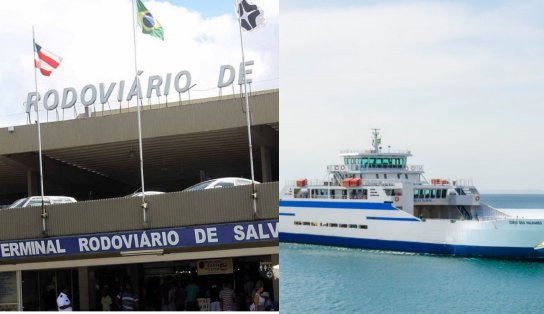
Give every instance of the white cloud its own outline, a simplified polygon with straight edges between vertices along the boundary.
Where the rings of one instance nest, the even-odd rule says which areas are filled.
[[[479,188],[529,189],[544,189],[544,183],[539,174],[544,173],[544,146],[540,139],[544,126],[540,120],[543,115],[544,83],[544,29],[537,12],[542,10],[542,4],[537,2],[523,2],[492,4],[417,2],[402,2],[344,7],[299,8],[282,12],[280,40],[281,97],[280,168],[282,179],[294,179],[298,177],[323,177],[326,165],[341,162],[336,154],[343,148],[369,148],[371,127],[382,128],[385,144],[397,148],[410,148],[414,154],[413,162],[426,165],[427,177],[472,178]]]
[[[0,15],[0,37],[5,46],[0,52],[0,92],[3,96],[0,105],[0,126],[11,124],[24,123],[26,118],[22,104],[26,99],[28,92],[34,90],[34,83],[32,47],[32,24],[36,29],[36,40],[42,47],[65,58],[59,68],[48,78],[38,77],[39,90],[42,94],[53,87],[60,90],[71,85],[79,91],[86,84],[117,82],[124,79],[130,85],[134,72],[132,18],[131,2],[126,0],[99,0],[95,1],[73,0],[42,1],[24,0],[4,3]],[[238,65],[241,60],[241,53],[238,26],[233,10],[222,15],[210,18],[171,3],[150,1],[144,3],[164,27],[165,41],[143,34],[137,28],[138,67],[144,71],[144,81],[149,75],[172,73],[187,70],[191,72],[193,83],[197,84],[191,93],[192,99],[218,95],[217,84],[220,65],[225,64]],[[246,59],[255,61],[253,68],[253,90],[259,89],[278,88],[278,1],[257,1],[262,6],[267,18],[267,26],[258,32],[244,33]]]

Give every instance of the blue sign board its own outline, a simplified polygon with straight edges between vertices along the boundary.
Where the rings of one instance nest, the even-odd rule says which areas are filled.
[[[116,233],[92,234],[62,237],[50,237],[50,238],[0,242],[0,260],[16,258],[39,256],[57,256],[81,254],[146,250],[205,246],[276,240],[278,239],[278,220],[265,221],[237,223],[162,229],[129,231]]]

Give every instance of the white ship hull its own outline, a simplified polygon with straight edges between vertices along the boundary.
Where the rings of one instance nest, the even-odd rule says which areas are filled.
[[[544,258],[542,243],[544,239],[544,219],[499,218],[490,220],[420,219],[394,207],[389,203],[376,203],[360,201],[295,199],[280,200],[280,241],[383,250],[390,250],[410,252],[492,257],[533,259]]]

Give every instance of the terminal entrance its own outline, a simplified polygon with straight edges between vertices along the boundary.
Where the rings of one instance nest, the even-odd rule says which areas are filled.
[[[64,287],[68,288],[68,294],[75,308],[79,308],[79,290],[78,273],[77,269],[61,269],[57,270],[23,271],[22,275],[23,311],[57,311],[56,298]]]
[[[63,288],[67,288],[69,297],[75,311],[80,310],[100,311],[104,310],[121,311],[122,305],[118,298],[129,284],[134,294],[138,299],[137,309],[143,311],[161,311],[210,310],[212,301],[217,298],[219,292],[225,287],[232,288],[232,310],[248,311],[255,285],[262,284],[273,306],[278,296],[278,282],[272,278],[271,265],[278,263],[278,255],[262,255],[207,259],[141,263],[40,270],[21,271],[21,302],[23,311],[57,311],[56,299]],[[197,292],[190,301],[190,291],[196,287]],[[70,264],[69,260],[61,263]]]
[[[196,310],[209,310],[214,288],[220,291],[227,284],[235,291],[234,309],[243,311],[249,309],[252,291],[256,283],[260,281],[273,300],[274,293],[273,278],[268,278],[265,272],[261,272],[261,264],[270,261],[270,256],[258,256],[254,257],[226,258],[222,259],[164,262],[93,267],[89,267],[89,286],[94,289],[89,289],[89,309],[103,311],[102,298],[108,296],[113,302],[110,310],[122,310],[117,298],[128,282],[139,299],[138,309],[144,311],[171,311]],[[198,287],[197,301],[193,305],[186,291],[191,284]],[[222,264],[222,268],[204,269],[202,265],[210,262],[214,264]]]

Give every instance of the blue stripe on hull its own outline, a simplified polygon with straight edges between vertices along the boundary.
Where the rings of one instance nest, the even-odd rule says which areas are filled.
[[[351,202],[329,201],[301,201],[283,200],[279,200],[279,207],[303,207],[316,208],[339,209],[354,209],[377,210],[398,210],[393,207],[391,203],[382,203],[360,202]]]
[[[356,248],[383,250],[402,251],[407,252],[441,254],[451,255],[470,256],[529,259],[544,258],[544,252],[536,251],[532,248],[506,247],[469,246],[459,245],[449,245],[415,242],[379,240],[371,239],[352,238],[329,236],[314,235],[290,233],[284,233],[280,232],[279,237],[281,242],[301,243]]]
[[[419,219],[415,218],[405,218],[387,217],[373,217],[367,216],[366,219],[369,220],[378,220],[395,221],[420,221]]]

